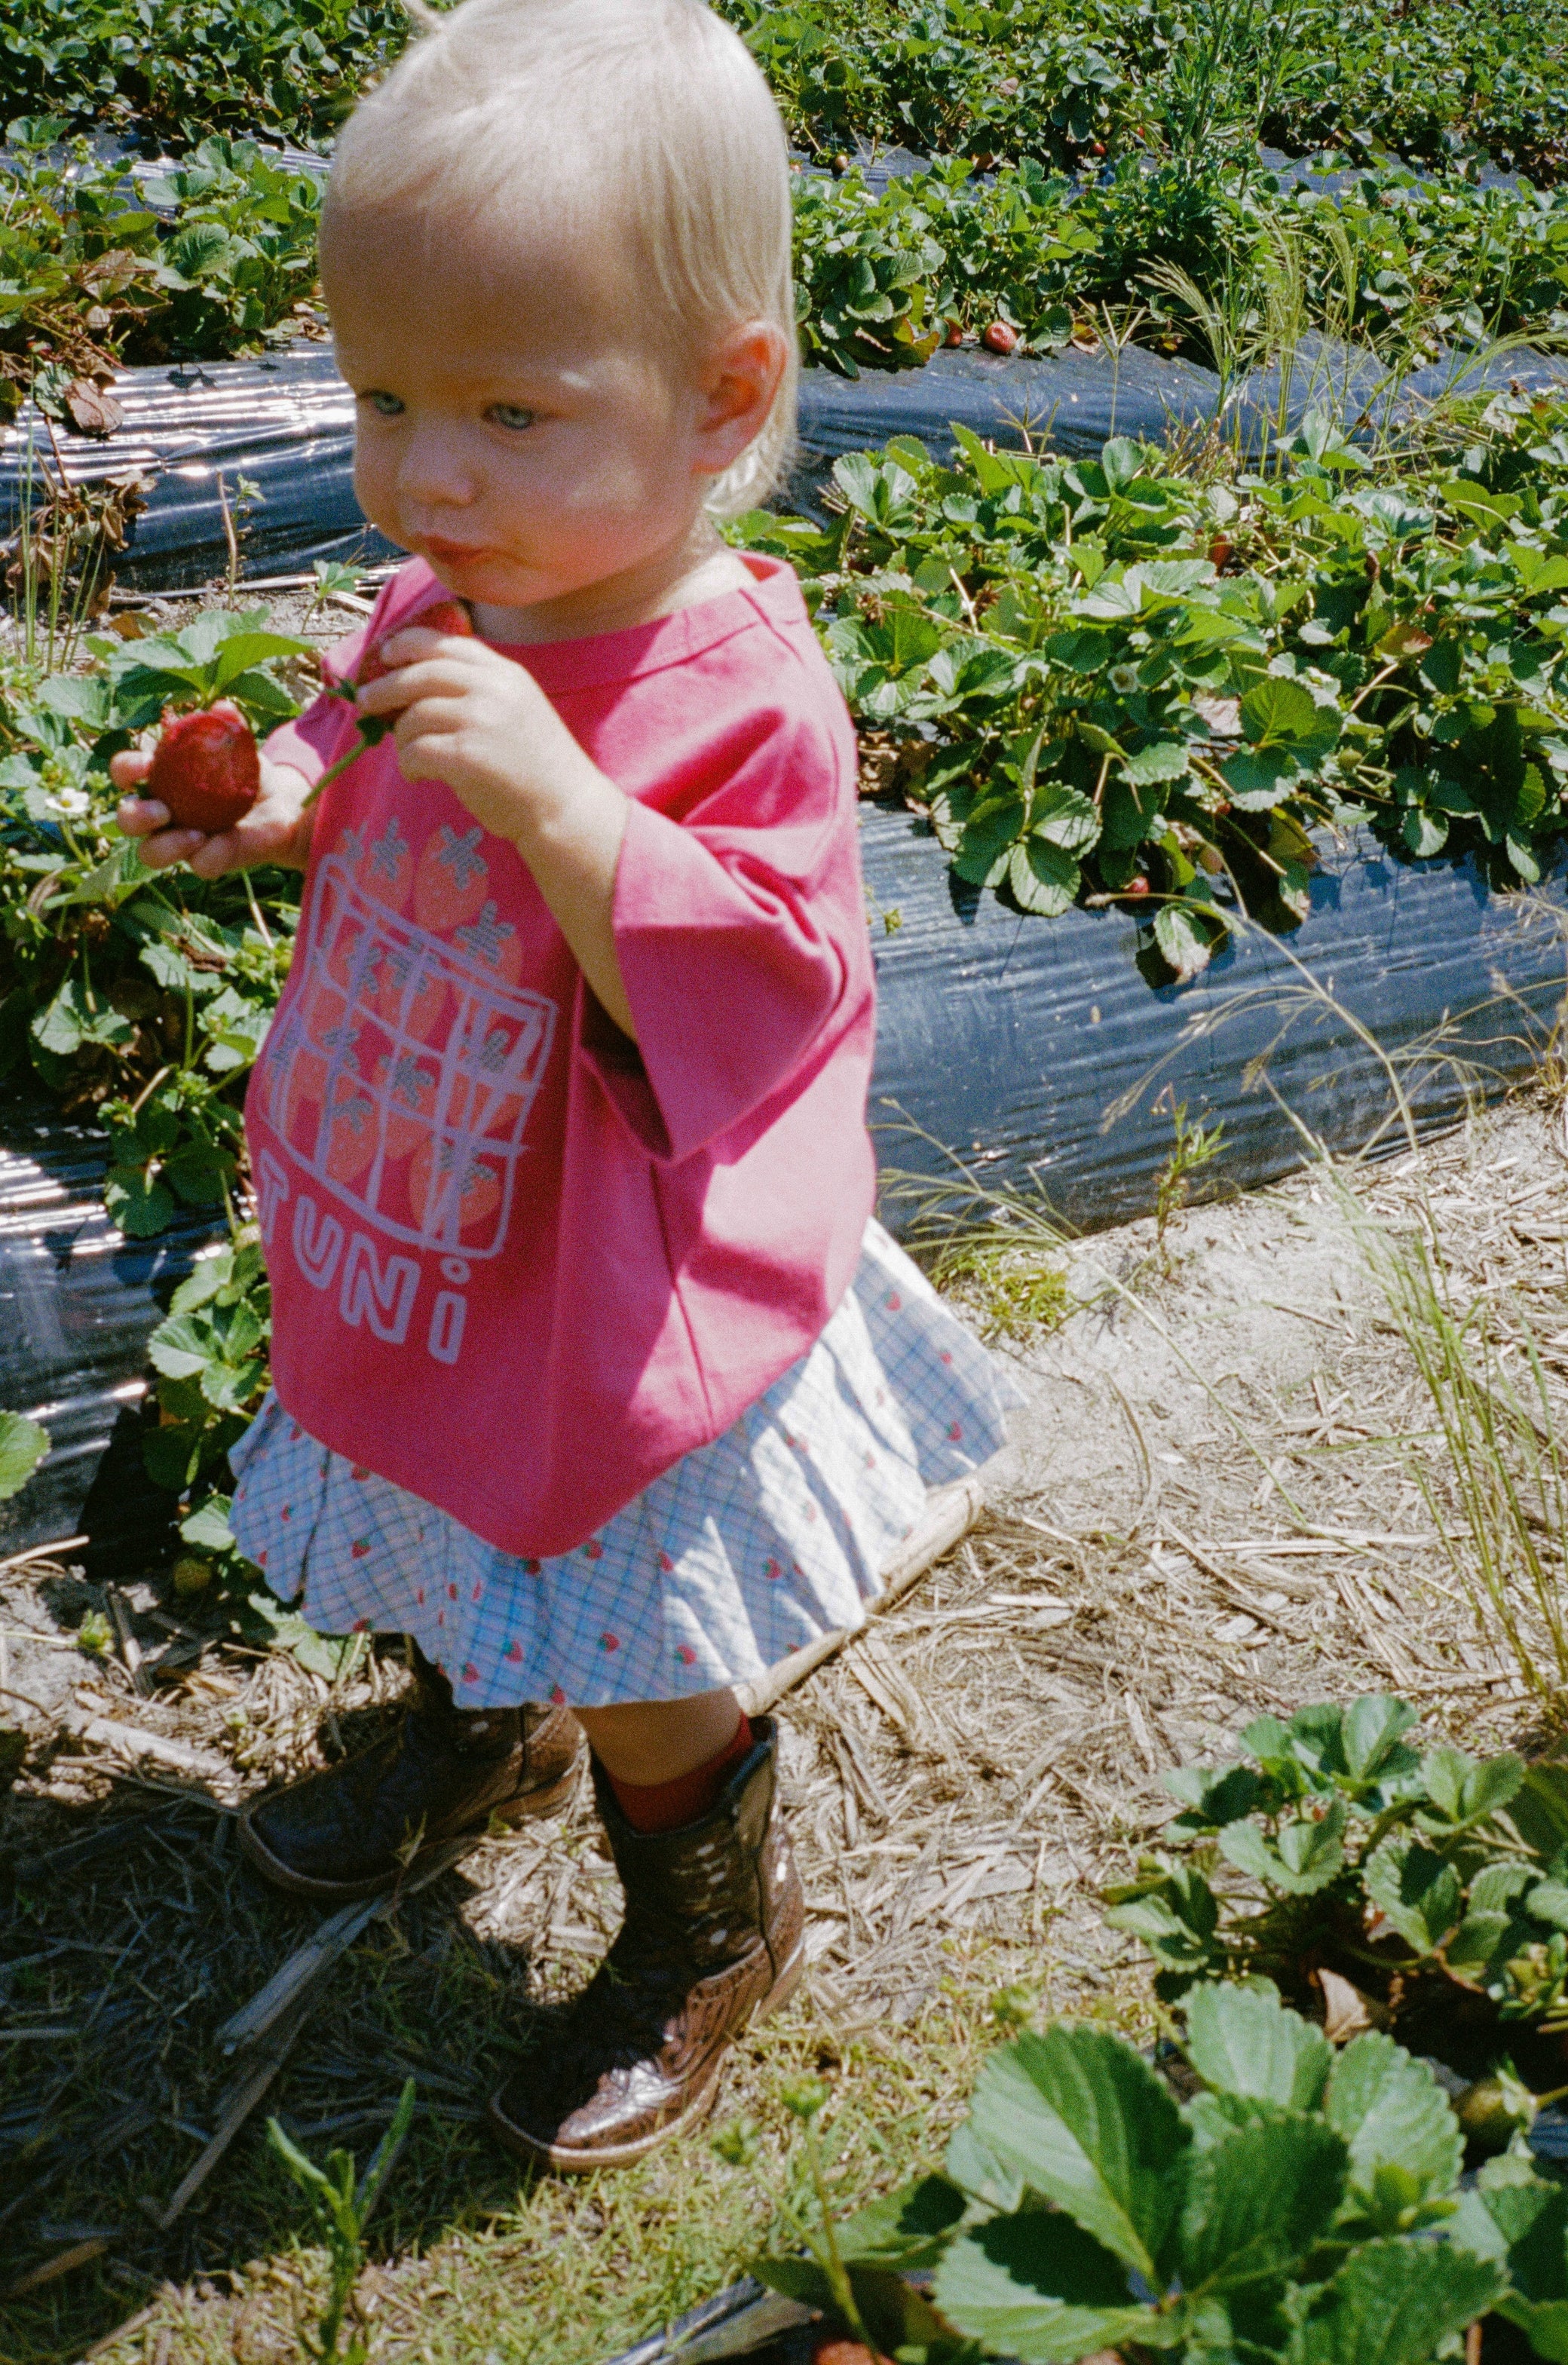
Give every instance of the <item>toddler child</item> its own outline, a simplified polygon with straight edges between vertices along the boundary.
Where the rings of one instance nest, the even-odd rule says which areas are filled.
[[[153,866],[184,859],[204,877],[262,861],[305,869],[297,950],[246,1104],[251,1166],[274,1299],[274,1391],[233,1457],[240,1545],[319,1628],[405,1634],[420,1682],[402,1727],[376,1746],[252,1807],[241,1828],[249,1856],[279,1887],[324,1900],[370,1894],[441,1841],[560,1806],[587,1734],[598,1806],[626,1898],[623,1927],[550,2052],[525,2057],[491,2106],[495,2131],[524,2157],[571,2170],[630,2161],[710,2107],[726,2046],[800,1978],[804,1911],[777,1801],[775,1725],[742,1715],[734,1687],[831,1626],[857,1622],[931,1485],[973,1468],[999,1446],[1005,1383],[876,1223],[865,1105],[873,1044],[872,967],[856,843],[856,740],[788,566],[728,551],[710,520],[759,501],[790,454],[796,375],[788,156],[778,112],[743,43],[697,0],[469,0],[415,45],[347,124],[331,167],[320,259],[341,367],[357,399],[356,487],[366,517],[411,556],[326,669],[341,684],[378,656],[355,701],[330,693],[268,741],[261,800],[234,831],[204,839],[140,795],[148,757],[117,757],[122,823]],[[372,716],[393,727],[311,795]]]

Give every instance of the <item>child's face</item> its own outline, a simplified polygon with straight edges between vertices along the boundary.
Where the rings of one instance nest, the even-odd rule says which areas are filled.
[[[330,220],[322,258],[340,364],[357,397],[355,487],[364,511],[392,541],[424,556],[454,594],[496,609],[591,613],[593,587],[635,585],[688,545],[708,482],[739,455],[765,419],[778,371],[763,367],[764,386],[705,355],[686,374],[655,354],[599,260],[456,228],[442,233],[409,217],[369,213]]]

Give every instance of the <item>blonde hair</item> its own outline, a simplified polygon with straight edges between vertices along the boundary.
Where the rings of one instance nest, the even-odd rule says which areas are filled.
[[[760,71],[738,36],[699,0],[466,0],[416,40],[353,115],[336,144],[327,211],[414,203],[449,223],[455,215],[549,223],[554,230],[601,240],[607,226],[624,250],[623,285],[665,351],[701,350],[746,320],[766,319],[783,331],[790,356],[766,427],[705,499],[711,512],[729,516],[758,504],[786,473],[793,451],[799,362],[790,264],[791,208],[787,143],[778,110]]]

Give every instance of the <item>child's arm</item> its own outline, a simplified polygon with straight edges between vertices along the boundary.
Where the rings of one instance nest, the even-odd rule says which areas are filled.
[[[600,1004],[624,1034],[635,1039],[635,1026],[616,950],[613,914],[616,872],[627,819],[627,798],[588,757],[526,670],[481,644],[412,627],[389,636],[380,652],[393,671],[358,692],[360,712],[398,713],[395,737],[405,777],[442,779],[487,832],[511,842],[529,869]]]

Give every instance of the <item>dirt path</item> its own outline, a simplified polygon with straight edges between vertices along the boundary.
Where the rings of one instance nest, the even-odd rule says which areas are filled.
[[[1184,1217],[1159,1254],[1150,1224],[1101,1236],[1067,1254],[1070,1317],[1012,1352],[1028,1395],[981,1526],[919,1586],[784,1704],[786,1773],[811,1904],[812,1996],[745,2050],[731,2098],[766,2121],[781,2074],[808,2060],[839,2079],[846,2172],[885,2178],[930,2150],[962,2101],[992,1990],[1022,1977],[1046,2006],[1136,2019],[1143,1986],[1129,1945],[1102,1930],[1095,1899],[1167,1811],[1159,1775],[1263,1710],[1388,1687],[1464,1740],[1529,1738],[1534,1709],[1508,1658],[1477,1631],[1411,1470],[1431,1417],[1404,1346],[1361,1264],[1333,1180],[1305,1178]],[[215,2033],[316,1927],[316,1916],[270,1897],[235,1862],[230,1810],[249,1789],[353,1743],[386,1716],[402,1673],[375,1661],[335,1692],[288,1658],[211,1646],[143,1698],[116,1660],[86,1668],[71,1631],[101,1598],[73,1572],[37,1564],[0,1578],[10,1686],[39,1699],[40,1745],[0,1819],[13,1896],[0,1946],[0,2255],[29,2270],[87,2246],[78,2263],[0,2311],[0,2348],[18,2358],[73,2357],[147,2304],[153,2312],[113,2353],[129,2360],[291,2355],[303,2270],[285,2255],[300,2211],[262,2145],[258,2122],[274,2107],[307,2142],[368,2148],[410,2072],[425,2106],[381,2235],[392,2260],[374,2282],[386,2355],[526,2357],[583,2365],[699,2297],[742,2258],[767,2210],[694,2140],[602,2198],[548,2187],[525,2195],[476,2123],[508,2046],[540,2034],[615,1924],[617,1890],[587,1810],[476,1855],[362,1936],[332,1975],[255,2117],[173,2224],[153,2222],[218,2129],[248,2057],[225,2057]],[[1551,1356],[1568,1345],[1563,1125],[1541,1101],[1360,1177],[1361,1200],[1377,1223],[1407,1233],[1429,1206],[1458,1287],[1528,1306]],[[161,1586],[129,1588],[144,1648],[169,1641]],[[141,1756],[116,1755],[115,1726],[141,1732]]]

